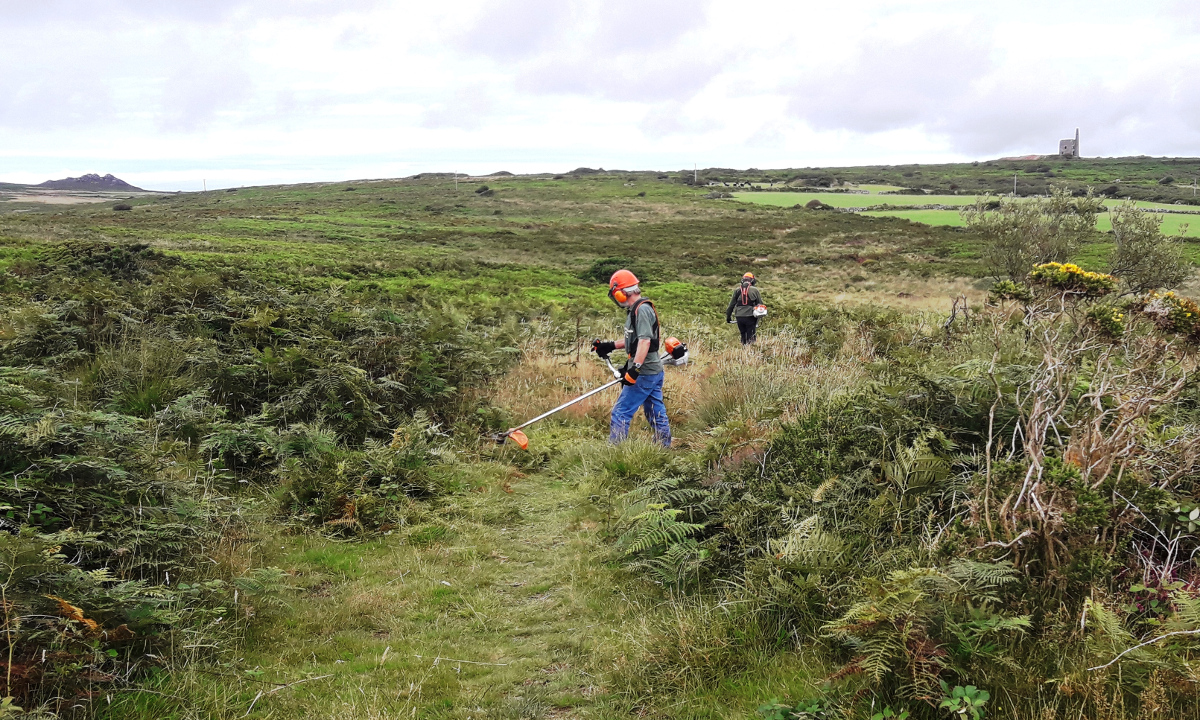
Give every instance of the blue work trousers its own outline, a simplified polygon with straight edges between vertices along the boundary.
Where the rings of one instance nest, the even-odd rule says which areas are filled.
[[[643,409],[647,421],[654,432],[655,440],[665,447],[671,447],[671,435],[667,413],[663,400],[663,387],[665,371],[652,375],[640,375],[634,385],[623,386],[621,393],[612,409],[610,425],[610,442],[615,444],[624,440],[627,436],[631,422],[639,407]]]

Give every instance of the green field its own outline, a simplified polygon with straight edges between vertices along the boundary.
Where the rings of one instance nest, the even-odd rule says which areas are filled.
[[[792,207],[797,204],[804,205],[814,199],[832,207],[843,208],[879,205],[891,205],[904,206],[934,204],[967,206],[975,202],[975,196],[957,195],[891,195],[843,193],[776,192],[761,191],[732,193],[738,201],[782,207]]]
[[[835,208],[847,208],[889,205],[905,206],[935,204],[939,205],[966,206],[973,204],[977,198],[959,195],[928,195],[924,196],[833,193],[743,192],[734,194],[737,201],[780,207],[792,207],[797,204],[803,205],[813,199]],[[865,215],[876,217],[896,217],[933,226],[961,227],[965,224],[956,210],[911,210],[899,209],[894,211],[866,211]],[[1164,234],[1178,234],[1181,228],[1186,225],[1185,237],[1200,237],[1200,215],[1164,213],[1162,228]],[[1178,206],[1138,201],[1137,207],[1148,210],[1169,209],[1178,209]],[[1104,233],[1112,229],[1107,214],[1101,214],[1097,223],[1097,229]],[[1106,206],[1112,207],[1123,201],[1105,200]]]
[[[1142,201],[1200,205],[1192,185],[1193,180],[1200,175],[1200,158],[1156,158],[1142,157],[1065,159],[1045,157],[1037,159],[991,160],[969,163],[937,165],[910,165],[788,169],[744,171],[725,169],[706,169],[699,172],[701,182],[735,183],[746,182],[765,188],[771,183],[818,188],[839,187],[888,187],[919,188],[936,195],[1012,193],[1015,179],[1017,194],[1021,196],[1048,194],[1050,186],[1065,186],[1074,191],[1083,191],[1090,187],[1098,194],[1116,198],[1132,197]]]

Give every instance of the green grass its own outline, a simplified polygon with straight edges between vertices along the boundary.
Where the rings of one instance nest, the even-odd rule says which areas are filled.
[[[958,211],[940,210],[898,210],[894,211],[871,211],[862,214],[877,217],[893,217],[933,226],[964,227],[965,223]],[[1178,235],[1182,229],[1185,237],[1194,238],[1200,237],[1200,216],[1178,215],[1163,215],[1161,230],[1166,235]],[[1109,232],[1113,227],[1108,213],[1102,213],[1097,220],[1097,229],[1101,232]]]
[[[966,206],[975,203],[975,196],[959,195],[888,195],[845,193],[743,192],[733,193],[736,200],[752,203],[784,207],[792,207],[797,204],[804,205],[814,199],[818,200],[824,204],[839,208],[864,207],[878,205],[912,206],[933,204]]]
[[[958,227],[964,227],[965,223],[958,211],[934,210],[897,210],[893,211],[875,211],[863,213],[868,216],[879,217],[893,217],[933,226]]]

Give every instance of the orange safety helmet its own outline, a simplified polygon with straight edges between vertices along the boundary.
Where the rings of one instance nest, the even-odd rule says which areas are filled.
[[[609,282],[609,296],[619,305],[627,301],[629,297],[625,291],[626,289],[639,285],[639,281],[633,273],[626,269],[620,269],[611,276]]]
[[[742,277],[742,282],[749,281],[752,285],[756,285],[756,279],[752,272],[746,272]]]

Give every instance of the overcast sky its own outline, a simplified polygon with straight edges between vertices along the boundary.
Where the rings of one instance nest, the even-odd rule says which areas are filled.
[[[967,160],[1056,151],[1057,141],[1081,128],[1084,155],[1200,155],[1200,2],[1168,0],[970,2],[966,0],[727,2],[688,0],[476,0],[401,2],[392,0],[0,0],[0,181],[35,182],[88,172],[113,173],[143,187],[184,190],[269,183],[404,176],[419,172],[564,171],[580,166],[632,169],[676,169],[707,166],[764,168]]]

